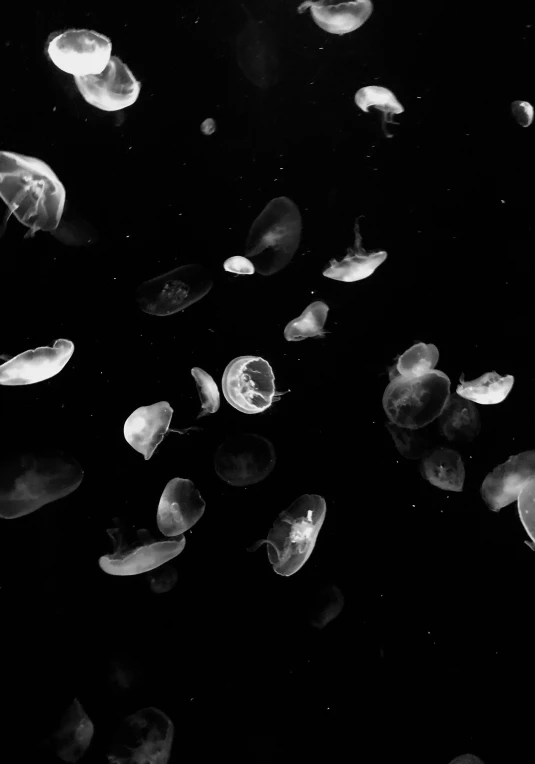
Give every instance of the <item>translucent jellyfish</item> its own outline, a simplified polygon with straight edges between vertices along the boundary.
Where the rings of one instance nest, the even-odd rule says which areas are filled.
[[[202,405],[202,409],[198,417],[203,416],[217,412],[220,406],[220,394],[216,383],[212,377],[206,372],[198,367],[192,367],[191,373],[195,381]]]
[[[464,375],[462,374],[456,391],[459,396],[468,400],[481,404],[486,404],[491,405],[503,402],[513,387],[514,379],[512,375],[501,376],[495,371],[484,373],[478,378],[469,382],[464,380]]]
[[[168,764],[170,757],[174,734],[174,726],[170,718],[157,708],[152,707],[139,710],[134,714],[125,718],[114,735],[110,749],[107,755],[108,764]]]
[[[450,398],[439,419],[439,425],[441,434],[449,441],[458,441],[471,442],[478,434],[480,430],[480,419],[479,414],[475,405],[472,401],[465,400],[453,393]]]
[[[178,581],[178,572],[171,564],[167,564],[155,570],[147,573],[147,578],[152,592],[156,594],[166,593],[172,590]]]
[[[280,62],[276,38],[264,19],[256,20],[252,15],[247,7],[242,4],[242,7],[248,18],[247,22],[236,38],[236,58],[239,68],[250,83],[264,91],[278,82],[280,75]]]
[[[385,126],[388,124],[396,124],[393,119],[393,116],[402,113],[404,109],[392,92],[386,88],[379,86],[367,86],[358,90],[355,96],[355,102],[358,107],[366,113],[370,107],[378,109],[382,114],[382,128],[386,137],[392,137]]]
[[[47,53],[51,61],[61,70],[69,74],[80,76],[94,74],[99,74],[105,69],[109,62],[112,48],[111,40],[103,35],[91,30],[83,29],[72,29],[59,34],[55,33],[48,38]]]
[[[511,110],[512,114],[517,123],[523,127],[527,127],[532,124],[534,116],[534,111],[533,107],[529,102],[517,100],[511,103]]]
[[[434,368],[439,358],[439,352],[437,348],[434,344],[428,344],[421,342],[417,342],[397,358],[397,370],[399,374],[412,374],[419,376]]]
[[[246,433],[229,437],[218,447],[214,456],[214,466],[216,473],[220,478],[231,486],[238,487],[248,486],[260,482],[270,475],[276,464],[276,455],[272,443],[267,439],[259,435]]]
[[[167,537],[173,537],[184,533],[196,524],[205,512],[205,501],[190,479],[174,478],[167,483],[160,499],[157,514],[157,525],[162,534]]]
[[[266,410],[275,402],[279,400],[282,393],[277,392],[274,385],[275,380],[273,371],[269,363],[260,357],[254,356],[241,356],[230,362],[223,373],[222,382],[222,388],[224,396],[228,403],[243,413],[250,414],[256,414]]]
[[[363,25],[372,13],[373,7],[371,0],[355,0],[334,4],[327,4],[327,0],[306,0],[297,7],[298,13],[304,13],[309,7],[315,22],[321,29],[332,34],[343,35],[354,31]]]
[[[362,247],[362,237],[361,237],[357,218],[354,228],[355,240],[353,247],[347,249],[347,254],[341,261],[331,260],[328,267],[324,270],[323,275],[328,278],[348,283],[362,280],[372,275],[379,265],[383,263],[387,257],[387,252],[383,250],[368,252]]]
[[[433,485],[445,491],[451,491],[460,492],[463,488],[465,476],[465,469],[461,457],[456,451],[445,448],[438,448],[424,458],[421,464],[421,472],[424,478]]]
[[[253,265],[247,258],[240,256],[233,256],[224,261],[223,266],[225,271],[239,275],[252,275],[256,271]]]
[[[201,132],[205,135],[211,135],[215,133],[216,129],[216,125],[215,120],[211,118],[207,118],[202,122],[201,127]]]
[[[79,92],[87,103],[103,111],[112,112],[120,110],[130,106],[135,103],[139,95],[141,84],[137,81],[128,67],[116,56],[112,56],[101,73],[82,76],[75,75],[74,80]]]
[[[181,311],[195,303],[205,296],[213,286],[213,282],[208,271],[198,264],[189,264],[177,268],[164,274],[155,277],[141,284],[137,291],[137,302],[142,311],[150,315],[161,316],[169,316]]]
[[[51,231],[57,228],[62,216],[66,194],[64,186],[49,166],[39,159],[7,151],[0,151],[0,196],[9,208],[0,229],[0,238],[5,232],[7,224],[12,214],[29,229],[24,238],[33,237],[38,230]]]
[[[484,478],[481,488],[482,498],[492,511],[497,511],[515,501],[526,484],[535,478],[535,451],[526,451],[510,457],[506,462],[499,465]]]
[[[484,764],[484,762],[478,757],[472,754],[468,753],[459,756],[449,762],[449,764]]]
[[[141,574],[155,569],[176,557],[183,551],[186,541],[184,535],[175,540],[153,541],[145,529],[137,530],[140,543],[136,546],[126,546],[122,539],[121,531],[115,528],[106,531],[116,546],[113,554],[99,557],[99,566],[107,574],[119,576],[129,576]]]
[[[56,756],[64,762],[74,763],[79,761],[90,745],[94,732],[94,726],[91,720],[78,700],[74,699],[61,719],[59,726],[47,744],[54,749]]]
[[[66,497],[78,488],[82,481],[84,473],[79,463],[74,459],[56,451],[36,453],[23,453],[9,461],[0,464],[0,518],[13,519],[27,515],[50,503]]]
[[[310,556],[313,550],[320,530],[324,522],[326,511],[326,504],[324,498],[318,495],[304,495],[299,498],[286,510],[282,512],[270,531],[267,538],[256,543],[247,551],[254,551],[265,543],[268,548],[268,557],[275,573],[284,576],[289,576],[295,573],[303,566]]]
[[[326,321],[329,308],[324,302],[317,301],[310,304],[299,317],[289,322],[285,328],[284,333],[285,339],[289,341],[298,341],[303,340],[309,337],[322,337],[326,334],[323,329]]]
[[[126,419],[123,430],[125,439],[135,450],[144,455],[146,460],[150,459],[153,454],[168,432],[183,434],[192,428],[187,428],[183,430],[173,429],[169,427],[172,416],[173,410],[167,401],[161,401],[152,405],[139,407]]]
[[[292,259],[299,245],[302,227],[301,215],[295,203],[286,197],[279,197],[270,201],[251,226],[246,243],[246,258],[255,258],[254,266],[257,272],[264,276],[273,275],[287,266]]]
[[[65,366],[74,352],[74,344],[68,339],[58,339],[50,346],[44,346],[25,351],[13,357],[3,356],[8,359],[0,367],[0,385],[11,386],[29,385],[44,381],[57,375]]]
[[[429,442],[428,438],[424,437],[420,431],[407,429],[396,425],[391,422],[386,422],[385,427],[391,436],[396,448],[402,457],[411,460],[416,460],[421,458],[429,449]]]
[[[531,542],[526,542],[530,548],[535,549],[534,540],[535,542],[535,478],[525,484],[519,494],[517,502],[518,512],[520,520],[527,533],[530,538]]]
[[[324,585],[316,592],[314,597],[309,606],[309,619],[312,626],[317,629],[322,629],[336,618],[341,612],[344,606],[344,598],[342,593],[337,586],[331,584]]]

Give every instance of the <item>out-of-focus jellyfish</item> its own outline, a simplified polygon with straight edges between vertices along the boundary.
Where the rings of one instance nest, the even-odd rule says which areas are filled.
[[[114,543],[115,549],[111,555],[106,555],[99,558],[99,566],[107,574],[119,576],[130,576],[148,572],[157,568],[179,555],[184,549],[187,539],[183,536],[177,539],[160,541],[154,541],[145,529],[138,530],[138,536],[140,543],[136,546],[126,546],[122,539],[121,531],[116,528],[106,530],[108,534]]]
[[[290,576],[299,570],[309,558],[314,548],[320,530],[324,522],[326,511],[326,504],[324,498],[318,495],[307,495],[300,496],[287,510],[281,513],[269,533],[267,539],[258,541],[247,551],[256,551],[263,543],[267,544],[268,557],[275,573],[284,576]]]
[[[486,404],[491,405],[503,402],[510,392],[514,383],[514,378],[512,375],[500,376],[495,370],[484,374],[472,381],[465,381],[462,373],[456,392],[461,397],[480,404]]]
[[[205,502],[191,480],[180,478],[173,478],[167,484],[161,496],[157,512],[157,525],[162,534],[167,537],[173,537],[184,533],[196,524],[205,512]]]
[[[217,449],[214,456],[214,466],[216,474],[229,485],[237,487],[248,486],[260,482],[270,475],[276,464],[276,455],[272,443],[267,439],[259,435],[246,433],[229,437]]]
[[[37,348],[28,350],[8,359],[4,364],[0,365],[0,385],[11,386],[17,386],[33,384],[47,380],[57,375],[65,366],[74,352],[74,345],[72,341],[65,339],[58,339],[50,346],[41,346]]]
[[[90,74],[83,76],[74,76],[75,83],[80,93],[86,102],[99,109],[108,112],[115,112],[130,106],[135,103],[139,95],[141,84],[136,80],[131,71],[117,56],[112,56],[103,71],[98,74]]]
[[[397,370],[399,374],[412,374],[419,376],[434,368],[439,358],[439,352],[437,348],[434,344],[428,344],[421,342],[417,342],[397,358]]]
[[[82,76],[101,73],[106,67],[110,60],[112,45],[111,40],[105,36],[92,30],[82,29],[72,29],[59,34],[55,33],[49,37],[46,51],[51,61],[61,70],[69,74]]]
[[[398,426],[390,422],[386,422],[385,426],[391,436],[400,455],[409,460],[416,460],[421,458],[429,449],[429,443],[427,438],[423,437],[421,433],[415,430],[409,430]]]
[[[480,419],[477,408],[473,402],[468,400],[464,400],[455,394],[450,397],[439,419],[439,426],[441,434],[449,441],[460,441],[471,442],[478,434],[480,430]]]
[[[296,252],[300,242],[302,223],[300,212],[294,202],[286,197],[279,197],[270,201],[253,223],[249,231],[245,248],[246,258],[255,258],[254,266],[257,272],[265,276],[273,275],[287,266]]]
[[[65,762],[72,763],[78,762],[90,745],[94,732],[94,726],[91,720],[78,700],[75,698],[61,719],[59,727],[47,743],[53,747],[58,758]]]
[[[191,373],[195,381],[202,406],[202,409],[198,416],[199,417],[217,412],[220,406],[220,394],[216,383],[212,377],[206,372],[198,367],[192,367]]]
[[[491,510],[497,511],[515,501],[526,484],[535,479],[535,451],[526,451],[510,457],[506,462],[499,465],[484,478],[481,488],[482,498]]]
[[[468,753],[459,756],[449,762],[449,764],[484,764],[484,762],[478,757],[472,754]]]
[[[382,116],[382,128],[386,137],[390,138],[393,135],[387,131],[386,124],[396,124],[392,116],[402,113],[404,109],[392,92],[386,88],[372,85],[359,89],[355,95],[355,102],[358,107],[366,113],[370,107],[375,108],[381,112]]]
[[[309,7],[315,22],[321,29],[332,34],[343,35],[354,31],[363,25],[372,13],[373,7],[371,0],[355,0],[333,4],[327,4],[327,0],[306,0],[297,7],[298,13],[304,13]]]
[[[225,271],[239,275],[252,275],[256,271],[253,265],[247,258],[240,256],[233,256],[224,261],[223,266]]]
[[[216,125],[215,120],[211,118],[206,118],[201,124],[201,132],[205,135],[211,135],[215,133],[216,129]]]
[[[511,110],[513,117],[517,123],[523,127],[527,127],[532,124],[534,116],[534,111],[533,107],[529,102],[517,100],[511,103]]]
[[[236,58],[239,68],[250,83],[264,91],[278,82],[280,75],[280,63],[277,42],[265,20],[256,20],[251,14],[248,8],[242,4],[243,9],[248,17],[248,21],[236,38]]]
[[[362,237],[361,237],[357,218],[354,228],[355,240],[353,247],[347,249],[347,254],[341,261],[331,260],[328,267],[323,272],[324,276],[331,279],[349,283],[365,279],[371,275],[379,265],[383,263],[387,257],[387,252],[382,250],[367,252],[362,246]]]
[[[433,485],[443,490],[460,492],[463,488],[465,476],[465,469],[461,457],[456,451],[445,448],[438,448],[422,459],[421,466],[421,472],[424,478]]]
[[[43,452],[41,453],[25,453],[14,459],[0,464],[0,517],[6,519],[14,519],[31,513],[46,505],[69,495],[79,487],[83,478],[83,470],[76,460],[59,452]]]
[[[12,214],[29,229],[24,238],[33,237],[38,230],[51,231],[57,228],[62,216],[66,195],[65,188],[59,179],[49,166],[40,159],[6,151],[0,151],[0,196],[9,208],[0,229],[0,238],[5,232],[7,224]]]
[[[161,316],[169,316],[181,311],[195,303],[205,296],[213,286],[213,282],[208,271],[198,264],[188,264],[180,267],[161,275],[155,277],[141,284],[137,291],[137,303],[142,311],[150,315]]]
[[[123,430],[125,439],[135,450],[144,455],[146,460],[150,459],[156,449],[169,432],[184,434],[189,430],[194,428],[187,428],[183,430],[169,428],[173,412],[173,410],[167,401],[161,401],[147,406],[139,407],[126,419]]]
[[[275,390],[275,379],[273,371],[269,363],[260,357],[254,356],[241,356],[230,362],[223,373],[222,382],[222,388],[224,396],[228,403],[243,413],[250,414],[257,414],[269,408],[273,402],[277,402],[282,394]]]
[[[152,592],[156,594],[166,593],[173,589],[178,580],[178,572],[171,564],[167,564],[155,570],[151,571],[146,575]]]
[[[284,333],[285,339],[289,341],[298,341],[303,340],[309,337],[322,337],[326,334],[323,329],[326,321],[329,308],[324,302],[317,301],[310,304],[302,313],[299,317],[289,322],[285,328]]]
[[[324,584],[316,593],[309,606],[309,620],[311,625],[315,628],[322,629],[336,618],[342,611],[344,604],[344,598],[342,593],[337,586],[330,584]]]
[[[157,708],[149,707],[140,710],[124,719],[114,735],[107,757],[108,764],[168,764],[174,736],[174,726],[170,718]]]
[[[86,220],[81,217],[66,200],[63,213],[58,227],[50,232],[53,237],[63,244],[69,246],[88,246],[97,242],[99,237],[95,228]]]

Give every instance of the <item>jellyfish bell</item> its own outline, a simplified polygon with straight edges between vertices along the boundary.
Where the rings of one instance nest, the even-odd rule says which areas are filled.
[[[382,128],[386,137],[390,138],[392,135],[387,131],[386,124],[396,124],[393,119],[393,115],[398,115],[404,111],[403,107],[391,91],[386,88],[379,86],[367,86],[358,90],[355,96],[355,103],[362,111],[367,112],[371,106],[380,111],[382,115]]]
[[[137,81],[129,68],[117,56],[111,56],[106,66],[100,73],[74,76],[76,87],[86,102],[102,111],[115,112],[130,106],[136,102],[141,88],[141,83]]]
[[[276,462],[276,455],[272,443],[265,437],[250,433],[242,433],[227,438],[217,449],[214,456],[214,469],[219,478],[233,487],[243,487],[255,484],[267,478],[274,469]]]
[[[41,382],[56,376],[65,366],[74,352],[74,343],[66,339],[57,339],[51,347],[45,346],[25,351],[5,361],[0,367],[0,385],[11,386],[29,385]]]
[[[527,101],[522,101],[518,100],[511,103],[511,112],[513,117],[518,124],[523,127],[528,127],[532,124],[534,116],[534,107]]]
[[[323,276],[335,280],[350,283],[368,278],[387,258],[387,252],[382,250],[367,252],[362,245],[362,239],[358,222],[359,218],[357,218],[354,227],[354,232],[355,238],[353,247],[347,249],[347,254],[341,261],[331,260],[328,267],[323,272]]]
[[[294,319],[288,323],[284,330],[284,336],[287,341],[299,341],[311,337],[321,338],[325,336],[324,327],[329,309],[325,303],[320,301],[315,301],[308,306],[298,318]]]
[[[184,310],[206,296],[213,286],[213,281],[208,271],[199,264],[187,264],[143,282],[137,289],[136,301],[141,310],[147,314],[161,317],[173,315]]]
[[[524,485],[518,496],[517,503],[517,507],[520,520],[523,526],[531,540],[531,542],[535,541],[535,479],[532,479]]]
[[[190,479],[174,478],[167,483],[160,499],[157,514],[157,524],[159,529],[164,536],[169,537],[180,535],[191,529],[203,515],[205,510],[205,501]]]
[[[147,578],[151,591],[156,594],[166,593],[173,589],[178,580],[178,571],[170,564],[166,564],[155,570],[147,572]]]
[[[140,710],[122,720],[121,724],[114,734],[110,744],[107,759],[111,764],[169,764],[174,735],[174,726],[172,721],[165,713],[154,707],[148,707]]]
[[[186,539],[182,536],[176,540],[152,541],[146,530],[142,529],[138,532],[141,543],[129,547],[124,543],[120,529],[114,528],[106,531],[114,543],[115,549],[111,555],[105,555],[99,558],[99,566],[107,574],[119,576],[130,576],[148,572],[157,568],[179,555],[185,547]]]
[[[456,391],[459,396],[468,400],[481,404],[491,405],[503,402],[510,392],[514,383],[514,378],[512,375],[500,376],[495,370],[484,374],[472,381],[465,381],[462,373]]]
[[[459,454],[451,449],[443,448],[439,448],[434,450],[423,458],[421,464],[421,472],[423,477],[432,485],[446,491],[451,491],[460,492],[463,488],[465,476],[465,469],[461,458]]]
[[[470,442],[478,435],[481,426],[479,414],[476,405],[471,401],[462,398],[456,394],[452,394],[439,419],[439,426],[441,434],[449,441],[458,441]]]
[[[263,358],[256,356],[242,356],[235,359],[228,364],[223,374],[222,381],[222,389],[225,398],[230,405],[243,413],[250,414],[258,414],[271,407],[273,403],[278,401],[283,393],[275,390],[275,379],[273,371],[269,363]]]
[[[301,214],[295,203],[287,197],[279,197],[271,200],[253,222],[249,231],[245,247],[247,259],[254,259],[255,270],[261,275],[268,276],[277,273],[289,264],[298,248],[300,242],[302,226]]]
[[[71,29],[59,34],[54,33],[49,37],[46,50],[47,55],[56,67],[69,74],[81,76],[101,73],[106,67],[110,59],[112,47],[111,40],[105,36],[92,30],[82,29]]]
[[[254,274],[255,270],[254,266],[251,261],[244,257],[240,256],[234,256],[224,261],[223,266],[225,271],[238,275],[250,275]]]
[[[179,430],[170,428],[170,424],[173,413],[173,409],[167,401],[162,401],[146,406],[142,406],[135,410],[126,420],[123,429],[125,439],[133,448],[144,456],[145,460],[150,459],[159,445],[169,432],[184,434],[190,430],[197,429],[192,427]]]
[[[298,13],[303,13],[310,8],[315,23],[322,29],[332,34],[343,35],[354,31],[362,26],[372,13],[373,7],[371,0],[355,0],[327,5],[327,0],[306,0],[297,7]]]
[[[515,501],[526,484],[535,478],[535,451],[526,451],[519,454],[510,456],[507,461],[497,466],[484,478],[481,488],[481,494],[484,501],[491,510],[496,512]]]
[[[412,429],[419,429],[429,424],[440,416],[448,401],[450,390],[450,381],[446,374],[437,370],[416,376],[409,376],[399,375],[393,378],[385,390],[382,402],[384,410],[389,420],[397,426]]]
[[[201,132],[205,135],[213,135],[216,130],[216,125],[215,120],[211,118],[206,118],[201,124]]]
[[[202,405],[202,409],[198,416],[199,417],[215,413],[219,410],[220,404],[220,396],[218,387],[213,378],[206,372],[198,367],[192,367],[191,373],[195,381]]]
[[[439,352],[437,348],[434,344],[428,344],[421,342],[417,342],[398,357],[396,369],[399,374],[407,376],[421,376],[435,367],[439,357]]]

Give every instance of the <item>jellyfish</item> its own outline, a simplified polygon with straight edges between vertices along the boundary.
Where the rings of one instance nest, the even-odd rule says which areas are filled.
[[[183,430],[169,428],[173,410],[167,401],[161,401],[152,405],[139,407],[126,419],[123,430],[125,439],[135,450],[144,455],[146,461],[150,459],[156,449],[169,432],[184,434],[189,430],[194,428],[187,428]]]
[[[236,487],[248,486],[262,481],[270,475],[276,465],[276,454],[272,444],[267,438],[254,434],[246,433],[228,437],[218,448],[214,456],[214,466],[216,474],[229,485]]]
[[[177,539],[160,541],[153,541],[145,529],[138,530],[139,545],[132,547],[127,547],[123,541],[121,531],[115,527],[106,531],[114,543],[115,547],[113,554],[99,557],[99,566],[107,574],[119,576],[130,576],[148,572],[157,568],[179,555],[185,547],[186,540],[183,535]]]
[[[270,29],[264,20],[257,21],[251,14],[247,7],[242,4],[243,9],[248,17],[248,21],[236,38],[236,59],[240,69],[249,82],[262,90],[266,90],[278,82],[280,75],[280,62],[276,40]]]
[[[418,342],[398,357],[397,362],[397,370],[399,374],[412,374],[419,376],[434,368],[439,358],[439,351],[435,345]]]
[[[151,591],[156,594],[166,593],[172,590],[178,581],[178,572],[171,564],[167,564],[155,570],[147,573],[147,579],[149,583]]]
[[[211,135],[215,133],[216,129],[216,125],[215,120],[211,118],[207,118],[202,122],[201,127],[201,132],[205,135]]]
[[[229,363],[224,371],[222,379],[222,388],[224,396],[228,403],[243,413],[250,414],[257,414],[269,408],[273,402],[277,402],[282,394],[276,391],[274,384],[275,380],[273,371],[269,363],[260,357],[254,356],[240,356]]]
[[[130,106],[135,103],[139,95],[141,84],[137,81],[128,67],[116,56],[111,56],[106,66],[100,73],[81,76],[74,74],[74,81],[80,93],[86,102],[99,109],[108,112],[114,112]]]
[[[324,584],[316,593],[309,607],[309,621],[312,626],[317,629],[322,629],[336,618],[341,612],[344,606],[344,596],[338,587],[332,584]]]
[[[393,115],[403,113],[404,109],[392,92],[386,88],[372,85],[359,89],[355,95],[355,102],[358,107],[366,113],[371,106],[377,109],[382,113],[382,128],[386,137],[390,138],[392,135],[386,129],[386,124],[396,124],[393,119]]]
[[[50,232],[53,237],[64,245],[71,246],[88,246],[97,242],[99,237],[95,228],[86,220],[79,215],[66,201],[63,213],[58,227]]]
[[[534,111],[533,107],[529,102],[517,100],[511,103],[511,110],[513,117],[520,126],[527,127],[532,124],[534,116]]]
[[[273,275],[287,266],[292,259],[300,243],[302,224],[300,212],[294,202],[286,197],[279,197],[270,201],[252,224],[246,242],[246,258],[255,258],[255,268],[258,273],[265,276]]]
[[[74,352],[74,345],[72,341],[65,339],[58,339],[50,346],[41,346],[34,349],[27,350],[13,357],[3,356],[8,359],[0,366],[0,385],[11,386],[19,386],[39,383],[55,376],[64,368]]]
[[[520,520],[523,526],[532,542],[526,542],[531,548],[535,549],[532,545],[535,540],[535,478],[525,483],[518,496],[517,503],[518,512]]]
[[[323,337],[325,334],[324,327],[329,309],[325,302],[317,301],[310,304],[302,313],[299,317],[289,322],[285,328],[284,333],[285,339],[289,341],[298,341],[303,340],[309,337]]]
[[[112,45],[111,40],[105,36],[92,30],[82,29],[72,29],[59,34],[54,33],[49,39],[46,52],[50,59],[60,70],[69,74],[80,76],[100,74],[106,67],[110,60]]]
[[[354,228],[355,240],[353,247],[346,250],[347,254],[341,261],[331,260],[328,267],[323,272],[324,276],[331,279],[349,283],[365,279],[371,275],[376,269],[381,264],[387,259],[387,252],[382,250],[367,252],[362,246],[362,237],[361,237],[357,218]]]
[[[191,373],[195,381],[202,405],[202,409],[197,418],[217,412],[220,406],[220,394],[216,383],[212,377],[206,372],[198,367],[192,367]]]
[[[484,764],[484,762],[478,757],[472,754],[468,753],[459,756],[449,762],[449,764]]]
[[[54,748],[57,757],[67,763],[74,763],[79,761],[90,745],[94,732],[94,726],[80,702],[75,698],[61,719],[59,727],[54,733],[50,740],[46,741],[48,747]]]
[[[326,511],[326,504],[324,498],[318,495],[311,495],[307,494],[300,497],[286,510],[281,513],[269,533],[267,539],[260,540],[247,551],[256,551],[263,543],[267,544],[268,550],[268,557],[275,573],[282,576],[289,576],[294,574],[303,566],[310,556],[313,550],[320,530],[324,522]]]
[[[424,458],[421,463],[421,472],[424,478],[433,485],[445,491],[451,491],[460,492],[463,488],[465,476],[465,469],[461,457],[456,451],[445,448],[438,448]]]
[[[484,478],[481,488],[481,494],[484,501],[491,510],[496,512],[517,500],[521,491],[525,485],[535,478],[535,451],[526,451],[509,457],[507,461],[499,465]]]
[[[241,256],[233,256],[224,261],[223,266],[225,271],[239,275],[252,275],[255,271],[254,265],[246,258]]]
[[[0,238],[4,235],[8,221],[12,214],[29,229],[24,238],[33,237],[38,230],[51,231],[57,228],[62,216],[66,194],[64,186],[49,166],[39,159],[7,151],[0,151],[0,196],[9,208],[0,229]]]
[[[173,537],[184,533],[196,524],[205,512],[205,502],[191,480],[180,478],[172,478],[167,484],[161,496],[157,512],[157,525],[162,534],[167,537]]]
[[[464,380],[464,375],[462,374],[456,391],[459,396],[468,400],[481,404],[486,404],[491,405],[503,402],[510,392],[514,383],[514,377],[511,375],[501,376],[495,371],[484,373],[478,378],[469,382]]]
[[[195,264],[188,264],[161,275],[155,277],[141,284],[137,291],[137,303],[143,312],[156,316],[169,316],[181,311],[195,303],[205,296],[213,286],[213,282],[209,274],[202,266]]]
[[[424,437],[419,431],[407,429],[386,421],[385,426],[392,438],[394,444],[401,456],[410,460],[416,460],[421,458],[429,449],[429,445],[428,438]]]
[[[335,4],[327,4],[327,0],[306,0],[297,7],[298,13],[303,13],[310,8],[314,21],[321,29],[332,34],[343,35],[354,31],[363,25],[372,13],[373,7],[371,0],[352,0]]]
[[[107,755],[107,761],[111,764],[168,764],[170,757],[174,734],[174,726],[171,720],[165,713],[154,707],[149,707],[140,710],[124,719],[119,728],[115,733]]]
[[[440,417],[439,422],[440,432],[447,440],[452,441],[458,440],[467,442],[471,442],[478,434],[480,429],[480,420],[477,408],[472,401],[462,399],[458,395],[454,394],[449,399]]]

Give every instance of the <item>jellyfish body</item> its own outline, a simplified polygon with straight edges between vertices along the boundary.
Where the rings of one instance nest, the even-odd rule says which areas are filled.
[[[170,757],[174,735],[174,726],[171,720],[165,713],[154,707],[149,707],[140,710],[124,719],[118,729],[114,734],[107,756],[108,764],[168,764]]]
[[[234,256],[224,261],[223,266],[225,271],[239,275],[252,275],[255,271],[254,265],[246,258],[241,256]]]
[[[332,585],[324,585],[316,592],[313,600],[310,604],[309,611],[310,624],[317,629],[322,629],[336,618],[342,611],[344,604],[344,597],[338,586]]]
[[[6,151],[0,151],[0,196],[9,208],[0,229],[0,237],[4,234],[8,221],[12,214],[29,229],[24,238],[33,237],[38,230],[51,231],[57,228],[62,216],[66,194],[64,186],[49,166],[39,159]]]
[[[74,352],[74,344],[68,339],[58,339],[50,346],[44,346],[25,351],[10,359],[0,366],[0,385],[11,386],[17,386],[35,384],[56,376],[65,366]]]
[[[464,375],[461,374],[459,384],[456,391],[459,396],[468,400],[481,404],[491,405],[500,403],[505,400],[512,388],[514,383],[514,377],[511,375],[501,376],[495,371],[484,373],[478,378],[469,382],[464,380]]]
[[[471,401],[460,398],[457,394],[452,394],[440,417],[439,424],[441,433],[447,440],[452,441],[460,440],[466,442],[472,441],[478,434],[480,430],[480,418],[475,404]]]
[[[423,477],[433,485],[443,490],[460,492],[463,488],[465,476],[465,469],[461,457],[457,452],[450,449],[442,448],[438,448],[426,456],[422,461],[421,466],[421,470]]]
[[[230,362],[223,373],[222,382],[222,388],[224,396],[228,403],[243,413],[250,414],[256,414],[266,410],[282,395],[276,391],[274,384],[275,380],[273,371],[269,363],[260,357],[254,356],[241,356]]]
[[[79,761],[90,745],[94,732],[94,726],[80,702],[75,698],[61,719],[59,726],[49,742],[55,750],[57,757],[63,761],[72,764]]]
[[[139,546],[126,548],[120,539],[120,532],[116,529],[108,529],[107,533],[114,542],[116,548],[113,554],[99,557],[99,566],[107,574],[119,576],[130,576],[148,572],[159,567],[180,554],[185,547],[186,539],[182,536],[176,540],[152,541],[147,537]],[[147,533],[143,531],[139,532],[140,538]]]
[[[323,275],[328,278],[339,281],[350,283],[368,278],[387,258],[387,252],[383,250],[368,252],[362,247],[362,237],[361,237],[357,218],[354,228],[355,239],[353,247],[347,249],[347,254],[341,261],[331,260],[328,267],[323,271]]]
[[[109,38],[92,30],[82,29],[71,29],[53,37],[48,41],[47,53],[51,61],[61,70],[69,74],[81,76],[93,74],[100,74],[106,67],[110,60],[112,44]]]
[[[535,478],[525,484],[519,494],[517,501],[518,514],[521,522],[532,542],[535,542]]]
[[[510,457],[506,462],[499,465],[484,478],[481,488],[481,494],[484,501],[491,510],[496,512],[515,501],[526,484],[535,479],[535,451],[526,451]]]
[[[205,135],[211,135],[215,133],[216,129],[216,125],[215,120],[211,118],[206,118],[201,124],[201,132]]]
[[[252,224],[246,241],[245,252],[247,258],[254,258],[255,270],[262,275],[266,276],[275,274],[287,266],[296,252],[300,242],[302,223],[300,212],[294,202],[286,197],[279,197],[270,201]]]
[[[249,19],[236,38],[236,59],[240,69],[249,82],[262,90],[266,90],[278,82],[280,74],[280,63],[277,42],[275,37],[264,19],[256,20],[248,9],[243,3],[242,7]]]
[[[529,102],[516,100],[511,105],[511,110],[513,117],[518,124],[523,127],[527,127],[532,124],[534,116],[534,111],[533,107]]]
[[[191,480],[179,478],[174,478],[167,483],[160,499],[157,514],[157,525],[162,534],[167,537],[173,537],[184,533],[197,523],[204,513],[205,509],[205,502]]]
[[[145,460],[150,459],[154,452],[165,436],[169,428],[173,410],[167,401],[161,401],[152,405],[139,407],[126,419],[123,430],[125,439],[135,450],[144,455]]]
[[[267,438],[254,434],[246,433],[227,438],[218,448],[214,456],[214,466],[216,474],[229,485],[236,487],[243,487],[258,483],[268,477],[274,469],[276,462],[276,455],[272,444]]]
[[[323,337],[325,334],[324,327],[329,309],[325,302],[317,301],[310,304],[299,317],[289,322],[284,330],[284,336],[287,341],[298,341],[303,340],[309,337]]]
[[[157,569],[146,574],[152,592],[156,594],[166,593],[173,589],[178,580],[178,571],[170,564],[165,564]]]
[[[213,286],[213,282],[207,270],[196,264],[188,264],[153,278],[141,284],[137,291],[137,303],[141,310],[149,315],[162,316],[169,316],[181,311],[195,303],[206,295]]]
[[[141,84],[137,81],[128,67],[116,56],[111,56],[104,70],[97,74],[74,75],[74,81],[80,93],[86,102],[102,111],[112,112],[120,110],[130,106],[135,103],[139,95]]]
[[[397,370],[400,375],[407,375],[405,374],[420,376],[426,373],[435,367],[439,357],[439,351],[435,345],[418,342],[398,357]]]
[[[367,112],[371,106],[380,111],[382,115],[382,128],[386,137],[392,137],[385,126],[388,124],[396,124],[393,119],[393,116],[402,113],[404,109],[392,92],[386,88],[379,86],[367,86],[358,90],[355,96],[355,103],[362,111]]]
[[[297,7],[298,13],[303,13],[310,8],[315,23],[322,29],[332,34],[343,35],[354,31],[362,26],[372,13],[373,7],[371,0],[358,0],[326,5],[327,0],[306,0]]]
[[[449,764],[485,764],[479,757],[469,753],[458,756],[449,762]]]
[[[212,377],[206,372],[198,367],[192,367],[191,373],[195,381],[202,405],[202,409],[198,416],[199,417],[217,412],[220,406],[220,394],[216,383]]]

